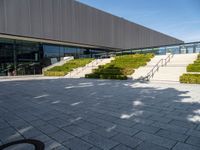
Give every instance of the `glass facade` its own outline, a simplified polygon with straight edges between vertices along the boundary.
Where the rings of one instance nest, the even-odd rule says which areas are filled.
[[[10,76],[17,75],[26,75],[37,74],[41,74],[41,69],[40,60],[41,56],[42,58],[40,48],[38,43],[27,42],[21,41],[12,40],[4,39],[0,39],[0,75],[6,76],[6,75]]]
[[[131,50],[125,50],[117,52],[115,53],[118,55],[128,54],[141,53],[153,53],[157,55],[165,55],[167,53],[179,54],[194,53],[200,53],[200,42],[195,42],[191,43],[187,43],[178,45],[171,46],[167,46],[154,48],[143,49]]]
[[[100,53],[105,53],[105,51],[99,50],[80,48],[63,46],[61,45],[56,45],[48,44],[44,43],[30,42],[19,40],[15,40],[0,38],[0,76],[6,76],[25,75],[29,75],[42,74],[42,68],[48,66],[57,62],[63,59],[64,57],[69,56],[74,56],[74,58],[81,58],[98,57]]]
[[[31,42],[19,40],[14,40],[10,39],[0,38],[0,76],[6,76],[25,75],[29,75],[42,74],[42,68],[46,67],[57,62],[58,62],[67,56],[72,56],[75,58],[91,58],[106,57],[110,55],[122,55],[126,54],[145,53],[154,53],[158,55],[163,55],[170,52],[175,54],[194,53],[200,53],[200,42],[182,44],[180,45],[169,46],[153,48],[149,48],[136,50],[126,50],[114,52],[110,52],[107,50],[101,50],[85,48],[65,46],[63,45],[56,45],[44,43],[35,42]]]
[[[52,45],[44,44],[43,47],[43,53],[44,59],[43,57],[44,65],[44,66],[48,66],[48,65],[52,64],[61,60],[65,57],[68,56],[72,56],[76,59],[77,58],[95,58],[99,57],[101,53],[105,53],[105,51],[99,50],[89,49],[73,47],[70,47],[58,45]]]

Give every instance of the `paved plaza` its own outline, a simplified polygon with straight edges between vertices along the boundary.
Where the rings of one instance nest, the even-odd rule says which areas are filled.
[[[50,79],[48,80],[38,80],[16,81],[0,82],[0,145],[21,139],[34,139],[42,141],[45,145],[45,150],[133,150],[200,150],[200,85],[189,85],[174,83],[138,83],[130,80],[126,81],[95,80],[81,79]],[[12,146],[8,149],[18,149],[22,150],[33,149],[29,144],[21,144],[16,147]]]

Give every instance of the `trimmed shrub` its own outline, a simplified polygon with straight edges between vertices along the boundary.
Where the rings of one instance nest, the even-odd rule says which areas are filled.
[[[196,62],[195,60],[193,64],[189,64],[187,67],[187,72],[200,72],[200,54],[199,54],[197,59]]]
[[[85,78],[92,78],[96,79],[100,78],[100,75],[96,74],[87,74],[86,73]]]
[[[200,59],[200,53],[197,58],[199,61]]]
[[[92,73],[94,74],[86,74],[85,77],[86,78],[103,79],[110,79],[123,80],[127,80],[127,76],[123,75],[117,75],[103,74],[98,74]]]
[[[196,84],[200,84],[200,74],[184,74],[180,77],[180,81],[181,83]]]
[[[101,74],[100,77],[100,79],[112,79],[123,80],[127,80],[127,76],[123,75],[105,75]]]
[[[194,63],[196,64],[191,64],[187,66],[187,72],[200,72],[200,64]]]
[[[63,76],[67,73],[60,71],[45,71],[44,74],[44,76]]]

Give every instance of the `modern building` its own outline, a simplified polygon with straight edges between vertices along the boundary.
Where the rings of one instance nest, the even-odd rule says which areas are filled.
[[[51,64],[54,62],[59,60],[66,56],[73,56],[77,58],[88,57],[96,57],[100,53],[112,51],[117,51],[129,49],[134,49],[154,47],[159,47],[163,46],[183,43],[184,42],[175,38],[150,29],[124,19],[91,7],[74,0],[0,0],[0,75],[17,74],[17,75],[34,74],[41,74],[42,68]]]

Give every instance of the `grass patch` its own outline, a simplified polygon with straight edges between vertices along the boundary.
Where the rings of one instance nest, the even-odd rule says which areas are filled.
[[[81,59],[77,59],[71,60],[63,65],[61,66],[56,66],[44,72],[44,75],[47,76],[64,76],[68,73],[72,71],[73,71],[73,69],[77,68],[82,67],[89,63],[93,60],[95,59],[89,58],[83,58]]]
[[[187,67],[187,72],[200,72],[200,54],[199,54],[197,59],[196,62],[195,60],[193,64],[189,64]]]
[[[114,79],[125,80],[127,79],[127,75],[132,75],[130,74],[134,73],[134,69],[136,69],[142,66],[146,65],[147,62],[151,60],[151,58],[155,55],[151,54],[136,54],[132,55],[126,55],[118,56],[110,63],[103,66],[99,66],[99,68],[98,69],[94,69],[92,74],[88,74],[84,77],[89,78],[106,79]]]
[[[180,77],[180,81],[181,83],[196,84],[200,84],[200,74],[184,74]]]

